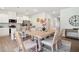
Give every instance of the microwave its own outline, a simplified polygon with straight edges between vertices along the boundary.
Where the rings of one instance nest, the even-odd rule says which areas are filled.
[[[17,23],[17,20],[15,19],[9,19],[9,23]]]

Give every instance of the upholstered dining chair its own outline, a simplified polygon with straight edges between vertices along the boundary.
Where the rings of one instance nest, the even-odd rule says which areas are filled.
[[[27,31],[26,26],[22,26],[21,24],[21,27],[20,31],[19,31],[21,36],[23,40],[24,41],[30,39],[32,39],[31,35],[29,35],[25,32]]]
[[[31,49],[31,52],[33,48],[35,51],[37,51],[37,46],[36,42],[35,42],[31,40],[22,41],[21,36],[20,37],[19,32],[15,32],[16,41],[19,48],[19,51],[26,52],[30,52]]]
[[[56,29],[53,37],[49,38],[46,39],[41,41],[42,44],[47,46],[51,47],[51,51],[54,51],[54,49],[57,50],[58,48],[59,43],[57,43],[61,41],[60,37],[61,37],[63,29],[61,32],[59,29]]]

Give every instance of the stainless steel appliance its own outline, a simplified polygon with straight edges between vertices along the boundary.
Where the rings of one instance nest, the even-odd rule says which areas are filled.
[[[17,20],[18,19],[9,19],[9,34],[10,36],[12,31],[11,30],[12,28],[16,28]]]

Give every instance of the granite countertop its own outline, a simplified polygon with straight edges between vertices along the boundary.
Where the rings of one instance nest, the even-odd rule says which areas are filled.
[[[8,28],[9,27],[9,23],[0,23],[0,28]]]
[[[11,24],[7,23],[0,23],[0,28],[9,28],[9,25]],[[15,24],[17,25],[21,24],[19,23]]]

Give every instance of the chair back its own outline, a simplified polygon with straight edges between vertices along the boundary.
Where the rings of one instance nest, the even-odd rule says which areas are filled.
[[[15,32],[16,41],[19,47],[20,50],[21,48],[21,51],[25,51],[25,49],[22,41],[20,36],[19,32]]]
[[[58,37],[58,39],[62,40],[61,39],[63,34],[63,30],[62,28],[59,32]]]
[[[61,40],[63,30],[56,29],[54,34],[53,41],[53,45],[57,44],[59,40],[60,42]]]
[[[55,44],[57,42],[59,34],[59,30],[55,30],[54,36],[53,39],[53,44]]]

